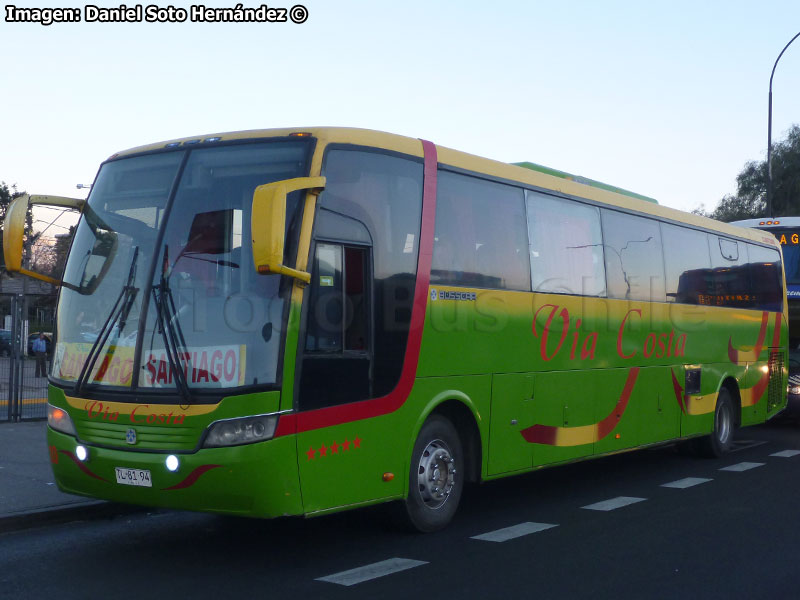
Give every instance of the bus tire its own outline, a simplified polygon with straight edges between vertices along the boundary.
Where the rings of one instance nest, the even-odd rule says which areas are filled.
[[[734,413],[734,405],[730,392],[726,387],[722,387],[719,392],[715,408],[713,429],[710,435],[699,439],[697,448],[700,455],[710,458],[720,458],[732,448],[736,420]]]
[[[456,513],[464,485],[465,464],[461,440],[453,424],[443,416],[433,415],[423,425],[414,446],[409,471],[409,492],[405,504],[407,523],[413,529],[420,532],[431,532],[439,530],[447,526]]]

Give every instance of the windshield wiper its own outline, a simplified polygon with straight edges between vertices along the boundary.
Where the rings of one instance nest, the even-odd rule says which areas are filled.
[[[171,290],[168,281],[170,274],[168,254],[168,245],[164,246],[164,256],[159,284],[154,286],[152,290],[157,316],[158,327],[163,339],[167,360],[175,378],[176,385],[186,405],[190,404],[192,400],[191,391],[187,382],[185,373],[179,361],[180,355],[187,356],[185,351],[186,345],[184,336],[181,329]]]
[[[110,312],[91,347],[75,384],[74,393],[77,397],[81,394],[100,355],[100,351],[104,347],[114,328],[115,323],[120,322],[117,331],[117,337],[123,329],[138,291],[133,285],[135,278],[139,248],[137,245],[134,249],[128,277]]]
[[[195,255],[195,253],[183,253],[180,258],[184,258],[200,261],[207,262],[219,266],[234,268],[240,268],[239,264],[234,262],[222,259],[211,259]]]

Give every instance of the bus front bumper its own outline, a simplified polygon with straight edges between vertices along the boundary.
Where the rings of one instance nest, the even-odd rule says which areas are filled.
[[[259,443],[223,448],[202,449],[192,453],[172,453],[177,460],[177,468],[171,472],[166,465],[170,452],[133,451],[94,446],[48,428],[49,454],[57,485],[63,492],[123,503],[268,518],[302,514],[303,510],[298,477],[295,437],[287,436]],[[85,460],[79,458],[83,453],[78,446],[86,450]],[[175,459],[171,459],[171,466],[175,467]]]

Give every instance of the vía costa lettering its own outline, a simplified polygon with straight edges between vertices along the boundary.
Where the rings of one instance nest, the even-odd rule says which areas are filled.
[[[570,331],[570,316],[568,308],[546,303],[535,312],[531,331],[535,337],[540,339],[540,356],[545,362],[550,361],[560,354],[565,347],[565,342],[570,336],[569,359],[595,360],[599,332],[589,332],[581,341],[580,336],[581,318],[575,320],[574,328]],[[648,332],[642,341],[636,343],[637,349],[633,349],[626,353],[624,343],[626,339],[626,326],[628,322],[642,317],[642,309],[630,309],[623,318],[617,331],[616,344],[616,352],[619,357],[626,360],[642,355],[646,358],[681,357],[685,356],[686,334],[676,335],[674,329],[667,332]],[[537,328],[537,318],[542,311],[548,318],[540,332]],[[548,341],[554,338],[558,335],[558,342],[553,350],[548,350]]]
[[[139,404],[133,407],[128,417],[131,424],[159,424],[178,425],[183,423],[186,415],[182,413],[176,415],[172,412],[159,412],[156,410],[152,410],[149,404]],[[98,401],[88,401],[84,407],[87,413],[88,419],[94,419],[115,422],[119,421],[120,415],[119,411],[111,410],[110,406]]]

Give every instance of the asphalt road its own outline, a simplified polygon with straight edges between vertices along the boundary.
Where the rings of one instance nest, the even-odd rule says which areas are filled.
[[[314,519],[262,521],[163,511],[107,518],[0,535],[0,598],[155,598],[175,596],[194,598],[591,598],[800,598],[797,558],[800,549],[800,423],[782,422],[739,432],[737,450],[719,461],[683,456],[668,446],[550,469],[469,489],[454,523],[443,532],[422,536],[393,530],[385,506]]]

